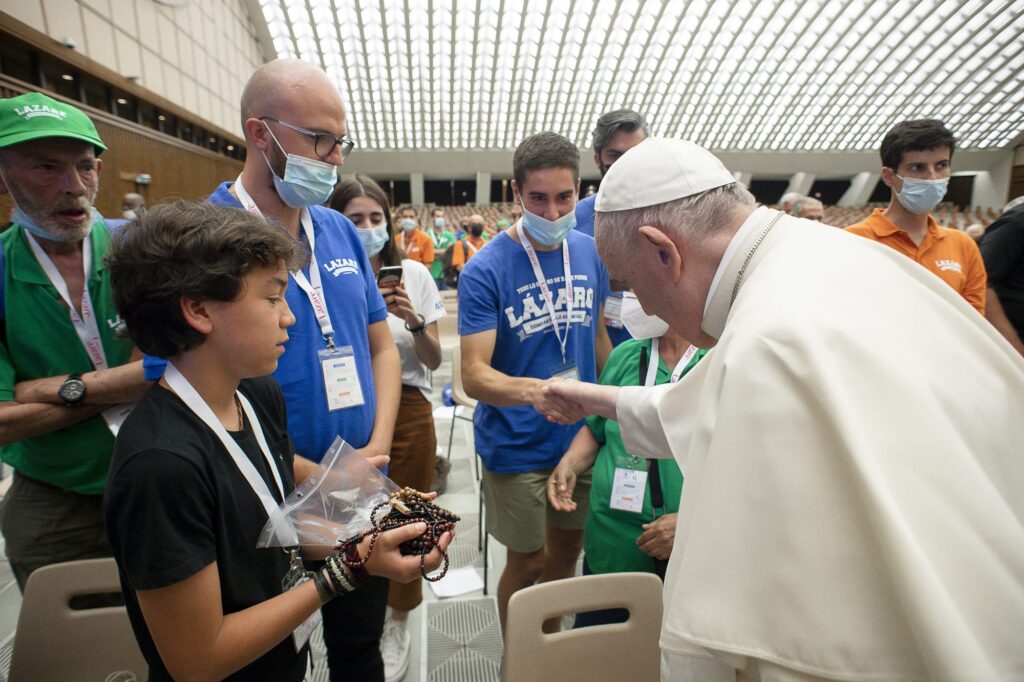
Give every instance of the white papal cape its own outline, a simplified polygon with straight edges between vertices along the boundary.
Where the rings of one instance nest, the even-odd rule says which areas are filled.
[[[720,342],[680,383],[659,388],[621,388],[617,408],[626,448],[636,455],[676,457],[685,475],[676,540],[668,571],[661,645],[667,652],[708,651],[737,668],[753,665],[762,680],[822,678],[887,682],[931,680],[1024,680],[1024,362],[986,320],[941,280],[906,257],[879,244],[820,224],[783,216],[753,248],[777,212],[760,207],[737,234],[701,325]],[[733,302],[738,272],[753,250]]]

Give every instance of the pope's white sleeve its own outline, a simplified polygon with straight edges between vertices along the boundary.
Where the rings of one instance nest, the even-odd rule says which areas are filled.
[[[620,426],[620,432],[627,452],[636,456],[652,458],[670,458],[672,454],[659,413],[661,398],[672,385],[663,385],[654,387],[620,387],[616,402],[617,420]]]

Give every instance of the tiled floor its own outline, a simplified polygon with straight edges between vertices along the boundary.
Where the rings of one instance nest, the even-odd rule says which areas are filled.
[[[478,502],[478,487],[474,471],[471,422],[456,419],[451,448],[451,469],[447,491],[438,498],[438,504],[475,520]],[[21,596],[4,555],[0,561],[0,680],[6,680]],[[424,588],[424,603],[410,614],[409,625],[411,637],[411,658],[405,682],[428,681],[426,658],[423,652],[426,604],[438,601],[426,582]],[[489,544],[490,563],[488,594],[494,596],[498,577],[503,569],[505,560],[505,549],[492,539]],[[441,406],[441,390],[450,379],[451,373],[450,357],[446,349],[443,364],[433,376],[435,406]],[[447,416],[452,410],[440,410],[436,422],[438,441],[442,454],[446,455],[451,423]],[[471,527],[467,537],[459,537],[465,551],[476,552],[477,547],[475,527]],[[455,598],[462,600],[479,600],[483,595],[481,590]],[[453,343],[452,338],[445,338],[443,344],[447,350]],[[10,478],[0,483],[0,494],[5,490]]]

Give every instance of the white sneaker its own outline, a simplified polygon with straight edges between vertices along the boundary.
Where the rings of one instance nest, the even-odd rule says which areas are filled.
[[[404,621],[400,621],[388,618],[385,623],[380,643],[380,647],[385,669],[385,682],[400,682],[404,677],[408,668],[411,639]]]

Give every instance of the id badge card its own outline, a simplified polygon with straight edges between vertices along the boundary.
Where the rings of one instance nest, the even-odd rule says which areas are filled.
[[[310,579],[308,573],[304,568],[296,550],[290,550],[290,567],[282,580],[282,592],[286,592]],[[296,653],[300,652],[310,639],[312,633],[322,621],[321,611],[317,609],[300,625],[292,633],[293,642]]]
[[[364,399],[358,374],[357,365],[351,346],[325,348],[318,351],[318,359],[322,370],[326,393],[328,411],[332,411],[364,405]]]
[[[552,379],[574,380],[579,381],[580,379],[577,367],[572,363],[565,363],[555,367],[551,377]]]
[[[628,512],[641,513],[646,492],[648,472],[646,466],[646,460],[634,457],[624,458],[616,458],[610,504],[610,508]]]
[[[623,323],[621,318],[622,302],[622,297],[621,293],[613,293],[605,300],[604,311],[605,325],[618,329],[623,329]]]

